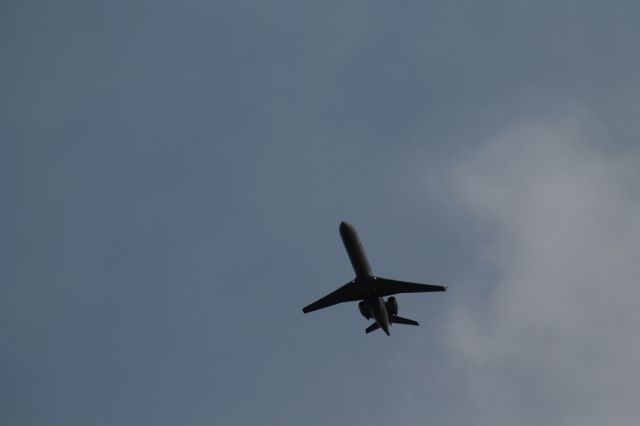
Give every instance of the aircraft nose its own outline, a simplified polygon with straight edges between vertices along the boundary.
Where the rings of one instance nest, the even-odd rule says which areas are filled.
[[[352,234],[352,226],[347,222],[342,221],[344,222],[341,222],[339,228],[339,232],[343,239],[347,236]]]

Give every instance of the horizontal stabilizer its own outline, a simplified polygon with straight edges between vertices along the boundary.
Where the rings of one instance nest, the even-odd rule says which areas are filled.
[[[370,326],[366,328],[365,332],[368,334],[380,328],[377,322],[372,323]]]
[[[390,320],[391,323],[400,324],[410,325],[419,326],[419,323],[416,321],[402,317],[395,315],[397,316],[393,316]]]

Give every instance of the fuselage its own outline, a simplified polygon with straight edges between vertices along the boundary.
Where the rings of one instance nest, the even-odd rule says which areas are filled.
[[[345,222],[341,222],[339,229],[340,234],[351,263],[356,274],[356,278],[372,277],[373,273],[361,243],[354,227],[350,224]]]
[[[382,330],[389,336],[390,320],[386,305],[382,297],[376,296],[375,285],[375,279],[370,265],[356,231],[354,227],[350,224],[345,222],[341,222],[339,229],[342,240],[356,275],[354,282],[358,285],[366,286],[371,289],[369,296],[363,299],[373,318]]]

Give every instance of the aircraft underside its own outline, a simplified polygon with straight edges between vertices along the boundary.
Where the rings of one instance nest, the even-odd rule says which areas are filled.
[[[438,285],[407,282],[378,277],[374,275],[356,232],[352,225],[342,222],[340,226],[340,234],[356,275],[354,279],[333,292],[303,308],[303,312],[307,313],[341,303],[352,301],[359,301],[358,307],[362,315],[368,319],[374,319],[374,323],[364,330],[367,334],[380,328],[389,336],[389,329],[392,324],[419,325],[417,321],[398,316],[398,304],[396,298],[391,295],[402,293],[437,292],[446,291],[446,287]]]

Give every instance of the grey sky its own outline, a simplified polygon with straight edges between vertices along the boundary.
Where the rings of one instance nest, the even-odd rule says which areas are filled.
[[[640,105],[640,8],[636,2],[435,1],[213,2],[203,1],[49,2],[5,1],[0,7],[0,236],[0,423],[10,425],[394,424],[399,425],[636,425],[639,391],[637,330],[640,325],[640,267],[639,123]],[[352,273],[336,229],[342,219],[356,224],[377,274],[449,284],[448,294],[399,298],[400,311],[424,324],[421,328],[394,327],[392,336],[364,335],[365,322],[351,304],[304,316],[300,308],[350,279]]]

